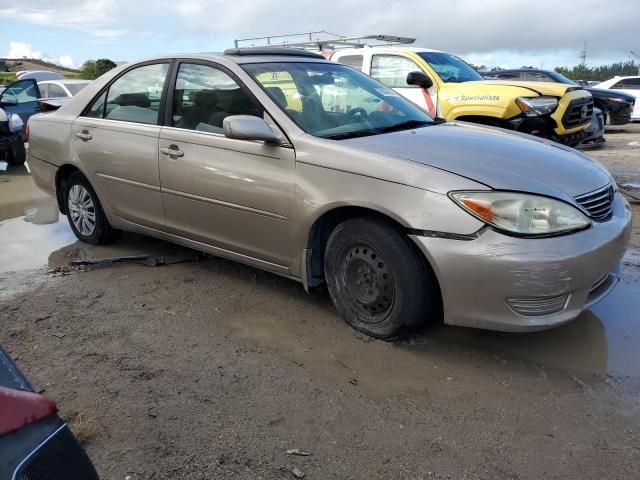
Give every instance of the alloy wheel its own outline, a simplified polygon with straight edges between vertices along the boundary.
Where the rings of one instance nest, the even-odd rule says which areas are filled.
[[[81,235],[88,237],[94,233],[96,226],[96,207],[90,194],[84,186],[76,184],[70,188],[68,196],[68,210],[73,224]]]

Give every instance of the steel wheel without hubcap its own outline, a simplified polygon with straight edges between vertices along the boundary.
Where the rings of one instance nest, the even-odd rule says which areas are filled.
[[[90,193],[81,185],[75,184],[70,188],[68,196],[68,210],[71,220],[78,231],[83,235],[89,237],[94,233],[96,226],[96,209]]]
[[[360,331],[377,338],[390,339],[399,333],[402,328],[418,325],[426,320],[430,310],[433,289],[429,281],[431,276],[418,252],[409,241],[405,233],[386,220],[370,216],[353,218],[343,221],[334,228],[327,242],[324,258],[325,277],[330,296],[338,311],[349,324]]]
[[[351,307],[365,315],[368,323],[377,323],[383,320],[386,312],[392,307],[394,300],[394,286],[392,273],[386,260],[370,246],[364,245],[358,245],[350,248],[344,253],[344,266],[342,274],[344,284],[350,295]]]

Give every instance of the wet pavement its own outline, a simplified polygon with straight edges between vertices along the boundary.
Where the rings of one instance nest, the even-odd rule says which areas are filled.
[[[412,341],[409,349],[429,348],[429,344],[434,341],[460,348],[512,356],[541,365],[579,373],[602,374],[640,378],[640,364],[638,360],[640,348],[640,282],[637,277],[640,264],[636,250],[627,255],[624,279],[608,297],[583,314],[580,318],[562,327],[537,333],[511,334],[445,326],[431,327]],[[59,215],[55,200],[36,188],[26,168],[8,169],[0,165],[0,275],[0,282],[9,282],[21,272],[44,268],[64,268],[80,261],[90,262],[121,257],[149,256],[183,258],[193,257],[193,251],[166,242],[135,234],[125,234],[116,244],[108,246],[93,246],[77,241],[68,224],[65,216]]]
[[[53,268],[67,267],[80,262],[93,262],[121,257],[177,257],[194,256],[193,251],[170,243],[136,234],[126,233],[115,245],[101,246],[91,245],[78,241],[68,224],[67,217],[59,213],[56,199],[37,188],[29,174],[27,167],[7,168],[5,162],[0,162],[0,245],[0,273],[18,272],[46,267]]]

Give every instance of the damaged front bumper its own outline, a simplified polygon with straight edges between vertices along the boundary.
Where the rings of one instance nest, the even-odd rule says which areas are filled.
[[[631,231],[631,212],[628,204],[621,194],[616,194],[612,217],[602,223],[594,222],[590,228],[573,234],[547,238],[520,238],[508,236],[487,227],[478,237],[466,240],[412,235],[411,237],[431,263],[439,282],[442,295],[445,323],[455,325],[506,331],[536,331],[560,325],[576,318],[589,306],[606,296],[616,284],[622,257],[626,249]]]
[[[589,133],[584,129],[560,135],[555,132],[558,128],[556,122],[550,116],[532,117],[519,116],[508,121],[509,128],[519,132],[525,133],[549,139],[562,144],[574,147],[587,139]]]

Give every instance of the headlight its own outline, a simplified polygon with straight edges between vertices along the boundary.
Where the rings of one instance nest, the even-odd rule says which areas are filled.
[[[20,116],[16,114],[11,114],[9,117],[9,123],[8,121],[9,130],[14,133],[20,130],[24,125],[24,124]]]
[[[592,223],[580,210],[564,202],[546,197],[530,194],[494,191],[483,191],[481,192],[450,192],[450,197],[467,212],[485,222],[501,230],[515,234],[532,236],[541,235],[549,235],[587,228]]]
[[[542,96],[538,97],[520,97],[515,101],[518,106],[526,116],[538,116],[553,113],[556,109],[558,105],[558,100],[554,97],[549,97]]]
[[[624,103],[630,103],[628,100],[621,98],[607,97],[607,99],[608,101]]]

